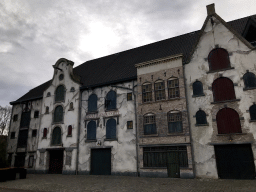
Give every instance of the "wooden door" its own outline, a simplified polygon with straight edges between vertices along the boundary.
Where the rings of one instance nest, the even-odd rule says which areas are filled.
[[[50,154],[49,169],[49,173],[54,174],[62,174],[63,164],[63,150],[52,150],[51,152],[50,150]]]
[[[179,155],[178,151],[168,151],[167,154],[167,167],[168,177],[175,178],[179,178],[180,176],[180,172],[179,159]]]
[[[111,149],[109,148],[104,148],[106,149],[100,148],[102,149],[91,149],[91,174],[94,175],[111,175]]]

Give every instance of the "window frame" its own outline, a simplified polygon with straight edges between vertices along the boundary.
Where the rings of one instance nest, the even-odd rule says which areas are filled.
[[[217,48],[212,49],[209,53],[208,56],[208,60],[209,72],[213,72],[218,71],[226,70],[231,68],[230,60],[228,51],[225,49],[217,47]],[[216,63],[214,66],[212,62],[213,62],[212,60],[214,60],[210,57],[214,56],[214,54],[213,56],[214,52],[219,51],[217,50],[225,51],[221,53],[225,53],[228,59],[227,60],[225,64],[228,66],[224,68],[222,68],[214,69],[216,68],[219,66]],[[220,61],[213,61],[217,63],[221,63],[220,62]],[[223,62],[225,61],[221,61],[222,62]],[[215,60],[217,60],[216,58]],[[217,67],[215,66],[217,65]]]
[[[55,93],[54,102],[57,103],[65,102],[66,93],[66,89],[65,85],[61,84],[55,89]],[[63,87],[63,100],[62,98],[58,100],[57,99],[57,92],[60,87]]]
[[[51,136],[51,145],[54,146],[58,146],[62,145],[62,130],[60,126],[57,126],[53,128]],[[54,134],[58,128],[60,132],[60,133],[59,137],[60,141],[59,143],[54,143],[54,139],[53,141],[54,137]],[[56,138],[58,136],[57,134]]]
[[[152,113],[147,113],[149,114],[145,114],[143,117],[143,127],[144,135],[153,135],[157,134],[156,119],[156,115]]]
[[[247,70],[247,71],[243,76],[244,86],[244,90],[255,89],[256,89],[256,77],[254,73],[250,72]],[[251,83],[252,85],[252,82],[248,83],[247,80],[248,82],[250,77],[252,81],[253,77],[254,78],[253,82],[254,80],[254,86],[247,85]],[[251,75],[251,77],[248,76]],[[247,76],[249,77],[246,77]]]
[[[154,84],[155,100],[156,101],[166,100],[165,87],[165,81],[163,80],[157,80]],[[158,84],[162,84],[161,83],[163,84],[159,86]]]
[[[196,116],[196,126],[203,126],[208,125],[207,120],[207,116],[205,112],[203,110],[199,109],[196,113],[195,118]],[[205,121],[204,122],[204,123],[199,122],[199,119],[200,121],[203,117]],[[202,117],[198,117],[198,115],[204,115]]]
[[[153,100],[153,96],[152,91],[153,93],[152,84],[153,83],[147,82],[143,84],[142,87],[142,102],[145,103],[152,102]],[[150,90],[145,86],[147,86],[150,85],[150,89],[152,90]]]
[[[105,98],[105,110],[107,111],[116,110],[117,108],[117,95],[116,91],[112,90],[110,90],[107,94]],[[111,98],[111,96],[112,92],[113,94]]]
[[[170,78],[166,81],[168,81],[167,86],[168,84],[168,99],[173,99],[180,98],[180,91],[179,82],[179,78],[175,77],[171,77],[173,78]],[[174,95],[173,93],[171,95],[171,92],[173,92],[173,89],[174,91]],[[171,82],[174,82],[174,85],[172,85],[173,83]]]
[[[168,134],[175,134],[179,133],[177,134],[183,133],[183,125],[182,112],[180,111],[171,111],[167,113],[168,130]],[[179,124],[181,129],[182,130],[178,130],[178,129],[177,125],[174,124]],[[171,128],[175,130],[173,131],[169,131],[172,129]],[[172,127],[173,125],[175,127]]]
[[[205,96],[203,89],[203,85],[201,81],[196,80],[193,84],[192,86],[193,88],[193,97],[196,97]],[[195,89],[200,89],[200,94],[199,91]],[[198,91],[198,93],[195,94],[196,91]],[[199,87],[196,87],[197,86]]]
[[[64,115],[65,111],[64,113],[64,107],[61,105],[57,105],[54,110],[53,117],[53,124],[62,124],[64,121]],[[56,110],[59,106],[60,107],[62,108],[62,117],[61,121],[56,121],[55,117],[56,115],[55,116]]]
[[[117,123],[116,119],[112,118],[109,118],[106,123],[106,140],[117,140]],[[113,125],[108,125],[112,123],[113,123]]]
[[[88,112],[90,113],[94,113],[95,111],[95,114],[98,110],[98,99],[97,95],[93,93],[93,94],[90,95],[88,99]],[[94,101],[89,101],[92,100]],[[95,108],[96,105],[96,110]],[[91,109],[90,107],[91,105]],[[94,97],[96,98],[93,98]]]
[[[86,139],[89,141],[96,141],[97,135],[97,122],[94,120],[90,120],[87,125],[87,134]]]

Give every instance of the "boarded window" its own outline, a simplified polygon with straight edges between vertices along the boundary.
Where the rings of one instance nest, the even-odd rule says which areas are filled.
[[[22,148],[27,147],[28,132],[28,129],[24,130],[20,130],[19,132],[18,141],[18,147]]]
[[[18,119],[18,115],[16,113],[13,117],[13,121],[17,121]]]
[[[155,84],[155,100],[157,101],[166,99],[165,98],[165,85],[164,81],[157,81]]]
[[[245,88],[256,88],[256,79],[255,74],[251,73],[252,72],[248,72],[244,74],[243,78],[245,86]]]
[[[28,128],[30,123],[30,113],[31,115],[30,111],[28,112],[22,112],[20,126],[22,128]]]
[[[203,125],[207,124],[206,115],[206,114],[203,110],[199,110],[198,112],[197,110],[196,117],[196,124],[199,125]]]
[[[34,118],[39,118],[39,111],[35,111],[34,114]]]
[[[224,49],[220,48],[215,48],[217,49],[214,49],[209,53],[208,58],[209,65],[210,71],[212,71],[224,69],[230,68],[230,63],[229,56],[228,52]]]
[[[43,137],[46,138],[47,136],[47,128],[44,128],[43,131]]]
[[[66,93],[65,88],[63,85],[61,85],[57,87],[55,94],[55,102],[62,101],[64,101],[65,95],[65,91]]]
[[[145,102],[149,102],[152,101],[152,84],[146,84],[142,85],[142,100],[145,104]]]
[[[203,84],[199,81],[195,81],[193,84],[193,94],[194,96],[198,96],[203,95]]]
[[[252,105],[249,109],[251,120],[256,120],[256,105],[254,105],[256,104]]]
[[[157,133],[156,128],[155,115],[153,114],[148,114],[144,116],[144,135],[156,134]]]
[[[87,126],[87,140],[96,140],[96,122],[94,121],[90,121]]]
[[[11,132],[11,139],[15,139],[15,132]]]
[[[68,136],[72,136],[72,126],[70,124],[68,127]]]
[[[220,134],[238,133],[242,133],[241,128],[240,120],[239,117],[238,113],[234,110],[230,108],[222,108],[217,114],[216,118],[218,130],[219,135]]]
[[[168,115],[168,132],[170,133],[183,132],[182,120],[182,116],[181,112],[169,112]]]
[[[105,103],[105,107],[107,111],[108,110],[116,109],[116,92],[112,90],[110,91],[109,91],[106,97]]]
[[[221,77],[220,77],[213,82],[212,87],[213,95],[215,103],[216,102],[223,101],[232,100],[236,99],[234,87],[233,83],[229,78]]]
[[[176,98],[180,96],[179,91],[179,79],[175,78],[168,80],[168,93],[169,99]]]
[[[38,130],[34,129],[32,131],[32,137],[36,137],[37,133],[37,131]]]
[[[116,120],[112,118],[108,120],[106,124],[106,139],[116,139]]]
[[[143,150],[143,166],[146,167],[159,167],[166,168],[167,166],[167,153],[170,151],[174,151],[178,152],[179,157],[179,161],[180,167],[188,167],[188,162],[187,151],[186,146],[169,146],[167,147],[144,147]]]
[[[61,131],[60,127],[55,127],[52,134],[52,145],[60,145],[61,143]]]
[[[59,106],[56,107],[54,113],[54,122],[56,123],[64,121],[63,120],[63,107],[59,105]]]
[[[92,94],[92,96],[91,94],[88,100],[88,112],[96,112],[97,110],[97,99],[98,99],[96,94]]]

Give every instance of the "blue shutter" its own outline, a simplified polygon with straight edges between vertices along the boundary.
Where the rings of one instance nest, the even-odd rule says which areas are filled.
[[[206,117],[206,115],[204,111],[200,110],[196,113],[196,124],[200,125],[201,124],[207,124]]]
[[[55,102],[60,101],[64,101],[65,95],[65,87],[62,85],[61,85],[57,87],[55,95]]]
[[[91,95],[90,96],[88,100],[88,112],[96,112],[97,110],[97,95],[93,94]]]
[[[109,119],[106,124],[106,138],[109,139],[116,139],[116,120],[114,119]]]
[[[247,72],[243,77],[244,82],[245,86],[245,88],[252,88],[256,87],[256,78],[254,74],[250,72]]]
[[[54,128],[52,135],[52,145],[57,145],[61,144],[61,131],[60,127],[55,127],[57,128]]]
[[[112,90],[110,91],[109,91],[106,97],[105,106],[107,110],[116,109],[116,92]]]
[[[62,122],[63,120],[63,107],[59,105],[59,106],[56,107],[54,113],[54,122]]]
[[[256,104],[252,105],[249,109],[251,120],[256,120],[256,105],[254,105]]]
[[[90,121],[87,126],[87,140],[96,140],[96,122],[94,121]]]
[[[201,82],[199,81],[195,81],[193,84],[193,95],[203,95],[203,86]]]

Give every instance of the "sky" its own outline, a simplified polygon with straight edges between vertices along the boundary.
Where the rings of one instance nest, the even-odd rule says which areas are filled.
[[[207,15],[206,6],[215,2],[215,9],[217,14],[222,17],[225,21],[229,21],[255,14],[256,14],[256,5],[254,0],[151,0],[127,0],[125,1],[117,0],[50,0],[0,0],[0,7],[0,106],[4,106],[9,105],[9,102],[16,100],[33,88],[51,79],[53,75],[53,69],[52,67],[59,58],[65,58],[75,62],[74,68],[86,61],[137,47],[197,30],[200,30]]]

